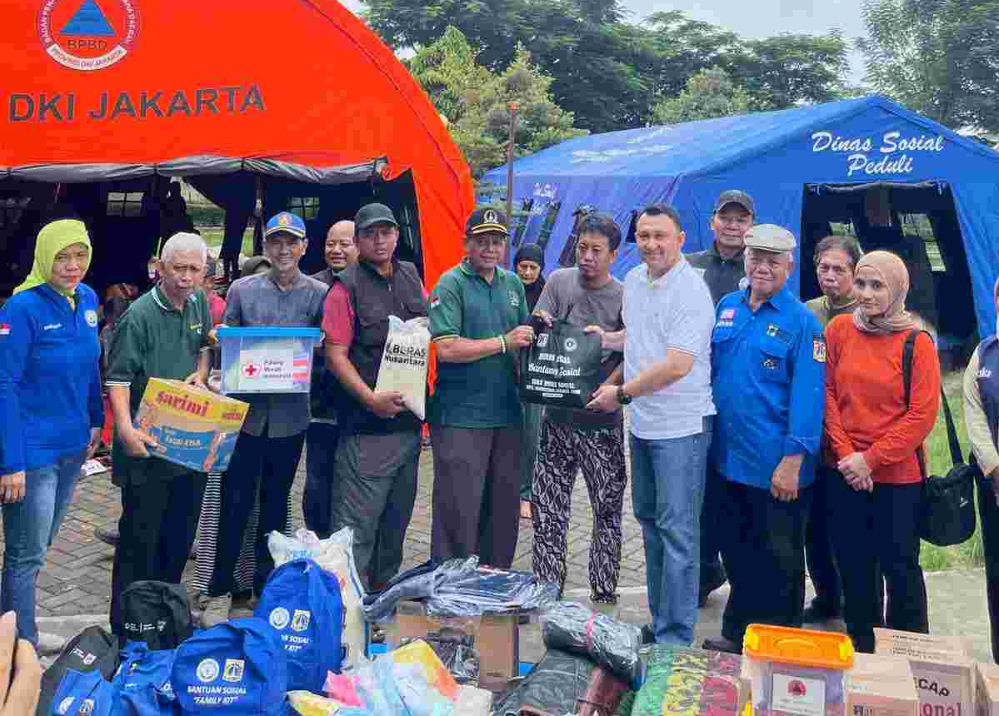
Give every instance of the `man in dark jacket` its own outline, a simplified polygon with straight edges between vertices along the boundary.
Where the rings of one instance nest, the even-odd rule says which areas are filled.
[[[313,363],[311,402],[311,419],[306,437],[306,482],[302,499],[303,514],[307,528],[323,539],[331,535],[331,491],[335,476],[335,458],[340,434],[336,415],[337,389],[335,377],[327,371],[323,360],[316,359]],[[326,268],[312,276],[329,286],[333,285],[337,277],[348,265],[357,261],[357,250],[354,240],[354,221],[338,221],[331,226],[326,237],[325,252]]]
[[[359,574],[366,591],[380,591],[395,576],[402,562],[404,540],[416,498],[421,422],[404,404],[400,392],[375,392],[392,314],[405,321],[427,315],[424,289],[415,265],[394,258],[399,235],[398,224],[389,207],[375,203],[361,208],[355,218],[355,238],[359,260],[339,274],[325,301],[324,312],[326,366],[341,384],[343,396],[338,407],[340,438],[336,459],[336,479],[332,496],[331,530],[352,527],[354,534],[353,550]]]

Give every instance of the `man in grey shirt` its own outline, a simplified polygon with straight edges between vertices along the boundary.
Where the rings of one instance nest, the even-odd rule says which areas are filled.
[[[540,579],[563,586],[566,576],[566,537],[571,508],[571,497],[577,471],[581,469],[588,488],[594,516],[589,557],[589,576],[593,603],[616,604],[621,552],[621,524],[624,492],[627,482],[623,436],[622,412],[619,406],[609,413],[546,407],[532,483],[532,518],[535,534],[533,553],[534,572]],[[550,275],[533,313],[548,321],[561,320],[582,328],[594,325],[609,333],[623,329],[622,317],[623,285],[609,274],[623,236],[611,216],[593,212],[580,223],[575,268],[557,270]],[[602,355],[601,383],[613,384],[620,378],[622,353],[605,350]]]
[[[258,491],[260,509],[255,543],[256,557],[254,592],[259,595],[273,566],[265,537],[270,531],[284,531],[288,518],[289,496],[310,420],[310,396],[306,393],[242,394],[236,396],[251,406],[221,485],[221,505],[218,538],[212,579],[208,589],[209,601],[202,615],[202,626],[208,628],[228,619],[231,606],[235,565],[240,553],[244,534]],[[298,265],[308,246],[304,221],[295,215],[282,211],[269,221],[265,230],[264,249],[272,267],[268,273],[244,277],[233,283],[228,290],[224,324],[230,326],[321,327],[323,304],[328,288],[325,284],[302,273]]]

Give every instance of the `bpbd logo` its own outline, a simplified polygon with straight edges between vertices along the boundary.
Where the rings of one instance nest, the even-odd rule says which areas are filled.
[[[135,0],[43,0],[38,15],[38,33],[44,50],[57,62],[69,68],[84,71],[100,70],[115,64],[124,58],[133,48],[139,32],[139,13]]]

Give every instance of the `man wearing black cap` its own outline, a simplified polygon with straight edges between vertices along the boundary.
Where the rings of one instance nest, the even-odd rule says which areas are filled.
[[[707,250],[686,255],[687,262],[700,271],[711,292],[715,305],[726,295],[739,289],[739,282],[745,276],[744,259],[744,234],[752,226],[755,216],[754,200],[746,193],[739,190],[728,190],[720,194],[708,223],[714,235],[712,246]]]
[[[752,198],[745,192],[738,190],[727,190],[719,195],[709,222],[715,238],[710,249],[686,255],[687,262],[702,274],[716,305],[726,294],[739,290],[739,281],[745,277],[744,252],[744,236],[753,223],[755,216],[755,206]],[[710,593],[726,583],[726,575],[719,556],[720,551],[719,508],[723,496],[724,482],[710,467],[707,474],[700,526],[701,532],[701,561],[699,605],[703,607]]]
[[[467,221],[465,242],[466,258],[442,276],[431,295],[429,306],[431,336],[437,347],[438,371],[436,386],[427,412],[432,436],[435,476],[433,498],[432,559],[440,560],[477,554],[483,564],[506,569],[512,564],[517,540],[521,450],[521,409],[516,378],[516,351],[533,343],[535,333],[529,325],[525,290],[516,275],[499,267],[509,237],[505,215],[496,209],[477,209]]]
[[[389,331],[389,316],[393,315],[405,321],[427,315],[424,289],[415,265],[394,258],[399,235],[398,224],[390,208],[375,202],[360,208],[355,218],[355,240],[359,259],[337,275],[325,303],[324,318],[326,365],[343,387],[344,396],[338,408],[340,440],[336,455],[336,481],[332,488],[331,530],[350,526],[354,533],[353,550],[359,573],[366,591],[381,591],[397,572],[403,557],[403,545],[416,497],[421,421],[405,407],[400,392],[374,392]]]

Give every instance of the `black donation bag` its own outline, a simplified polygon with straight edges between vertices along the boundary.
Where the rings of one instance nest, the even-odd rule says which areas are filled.
[[[917,457],[925,479],[922,484],[922,502],[918,528],[920,538],[935,545],[948,546],[962,543],[973,535],[976,524],[974,493],[974,479],[978,471],[976,466],[964,463],[960,444],[945,392],[941,386],[941,401],[944,409],[952,466],[944,476],[929,475],[922,448],[917,449]],[[903,369],[905,404],[910,404],[913,357],[916,337],[923,331],[914,328],[907,337],[903,349]]]
[[[601,382],[601,339],[598,333],[586,334],[582,328],[576,327],[563,320],[555,320],[550,328],[540,319],[535,318],[533,322],[536,338],[531,347],[520,350],[520,397],[523,402],[573,409],[584,409]]]

